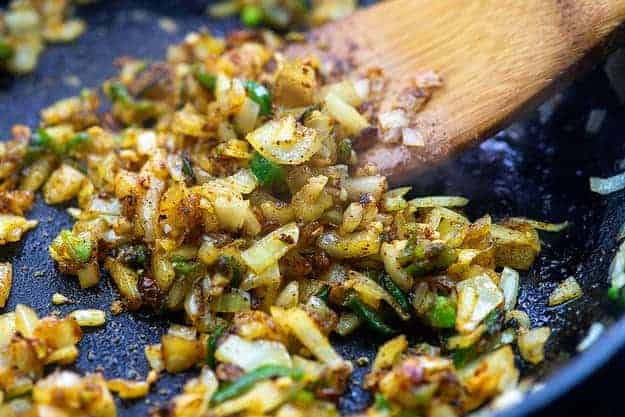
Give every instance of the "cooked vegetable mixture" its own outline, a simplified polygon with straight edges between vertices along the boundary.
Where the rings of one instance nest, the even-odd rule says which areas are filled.
[[[337,20],[347,16],[354,12],[357,6],[357,0],[227,0],[209,6],[208,13],[215,17],[235,15],[239,15],[241,22],[248,27],[255,27],[261,25],[269,26],[277,29],[300,28],[320,25],[327,22]]]
[[[542,247],[536,229],[557,230],[561,227],[514,217],[496,222],[487,215],[472,221],[461,212],[468,200],[455,196],[408,197],[411,187],[391,188],[374,166],[359,166],[355,150],[365,132],[375,128],[392,138],[415,139],[416,129],[399,122],[406,109],[397,108],[377,118],[371,110],[384,92],[383,74],[375,68],[363,74],[328,75],[317,57],[288,61],[280,51],[283,41],[268,31],[238,32],[223,40],[202,32],[189,34],[183,43],[170,47],[164,63],[128,58],[121,60],[119,75],[103,84],[102,93],[90,89],[43,109],[38,129],[15,125],[11,139],[0,144],[0,244],[17,241],[38,222],[24,218],[38,189],[48,204],[68,204],[76,223],[50,241],[49,252],[61,272],[84,288],[96,286],[105,275],[114,281],[121,299],[105,310],[78,310],[64,318],[44,317],[23,305],[0,316],[0,416],[116,416],[111,390],[125,400],[145,396],[161,371],[173,373],[195,368],[200,372],[168,406],[154,408],[154,416],[337,416],[336,400],[344,393],[354,365],[339,355],[328,338],[345,337],[358,330],[374,334],[383,343],[364,383],[376,399],[363,416],[460,416],[498,397],[521,389],[512,346],[516,345],[525,362],[541,362],[550,328],[532,328],[527,314],[516,309],[520,270],[528,270]],[[82,326],[105,326],[112,313],[143,308],[157,312],[184,311],[185,323],[173,323],[159,344],[144,347],[152,371],[144,381],[106,380],[99,374],[81,376],[65,370],[45,375],[51,364],[68,365],[77,358]],[[420,107],[442,82],[429,70],[424,84],[415,83]],[[5,304],[11,287],[12,265],[0,263],[0,308]],[[555,305],[582,294],[577,282],[567,280],[551,300]],[[61,294],[54,294],[54,304],[72,302]],[[102,99],[111,102],[110,111],[99,111]],[[244,19],[257,19],[256,14],[246,11]]]
[[[82,20],[70,18],[70,11],[73,3],[84,3],[89,2],[84,0],[23,0],[11,0],[6,11],[0,11],[0,69],[4,69],[17,74],[29,73],[35,69],[40,55],[45,47],[45,43],[69,42],[80,36],[85,31],[85,24]]]

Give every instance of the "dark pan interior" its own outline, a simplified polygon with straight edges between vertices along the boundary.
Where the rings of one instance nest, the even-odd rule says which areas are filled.
[[[498,218],[515,215],[556,222],[568,220],[572,226],[560,234],[543,234],[544,250],[532,270],[525,274],[520,307],[530,314],[533,325],[551,325],[554,331],[547,348],[547,360],[537,367],[522,366],[526,375],[547,376],[567,363],[590,324],[598,319],[611,324],[620,312],[606,301],[607,269],[616,245],[615,237],[625,216],[625,196],[621,193],[601,198],[589,192],[588,179],[590,175],[611,175],[619,171],[618,164],[625,155],[625,144],[621,136],[625,129],[625,112],[610,88],[602,67],[598,68],[522,123],[516,124],[456,160],[425,174],[413,185],[417,194],[460,194],[473,199],[467,210],[473,219],[487,212]],[[79,14],[88,21],[89,29],[76,43],[47,48],[36,73],[20,78],[0,77],[0,131],[6,139],[11,125],[18,122],[36,126],[40,109],[56,100],[77,93],[82,87],[95,86],[114,74],[113,59],[125,55],[155,58],[164,57],[166,45],[181,40],[187,31],[205,26],[220,34],[238,25],[235,19],[216,21],[203,14],[206,1],[109,0],[81,8]],[[14,262],[14,285],[7,311],[19,303],[31,305],[42,315],[57,309],[64,313],[77,308],[99,307],[107,310],[116,293],[106,278],[94,289],[80,290],[75,280],[59,275],[47,253],[47,246],[60,230],[72,225],[64,207],[46,207],[39,198],[29,217],[40,219],[41,224],[18,244],[0,247],[0,259]],[[167,319],[139,311],[109,318],[105,327],[87,332],[80,346],[81,355],[75,366],[81,372],[100,370],[108,377],[144,378],[148,367],[143,355],[143,345],[157,342],[168,325]],[[188,374],[163,375],[147,399],[120,403],[121,416],[145,415],[150,407],[165,402],[181,388]],[[572,275],[576,277],[586,294],[580,299],[556,308],[546,307],[547,296],[559,282]],[[341,410],[346,413],[363,409],[371,398],[358,386],[366,367],[356,367],[350,389],[340,402]],[[336,345],[348,359],[374,355],[377,344],[366,335],[361,334],[347,340],[335,339]],[[558,388],[549,396],[527,402],[513,413],[524,412],[557,395],[584,374],[578,369],[581,365],[559,374],[553,382]],[[600,134],[591,137],[583,132],[589,111],[595,108],[607,109],[607,117]],[[589,370],[607,359],[612,351],[601,354],[594,348],[583,355],[595,355],[584,362]],[[172,34],[160,29],[156,19],[164,15],[174,19],[179,30]],[[51,306],[51,294],[61,291],[76,303],[60,307]],[[83,82],[79,88],[65,82],[68,75],[76,75]],[[624,338],[613,334],[611,343],[622,343]],[[421,336],[415,330],[411,336],[417,340]]]

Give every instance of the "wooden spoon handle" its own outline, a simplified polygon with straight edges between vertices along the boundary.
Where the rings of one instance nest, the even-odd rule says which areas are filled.
[[[329,47],[325,55],[348,56],[356,68],[381,67],[390,80],[389,97],[404,88],[417,73],[430,69],[440,74],[444,81],[444,87],[436,92],[423,111],[415,114],[411,124],[419,130],[425,139],[424,147],[408,147],[401,144],[388,145],[379,142],[359,156],[362,163],[373,162],[387,175],[398,178],[416,172],[441,161],[484,138],[516,115],[522,109],[542,98],[557,81],[569,79],[580,62],[606,40],[625,19],[625,0],[392,0],[357,13],[345,20],[324,27],[315,33],[316,42],[322,42]]]

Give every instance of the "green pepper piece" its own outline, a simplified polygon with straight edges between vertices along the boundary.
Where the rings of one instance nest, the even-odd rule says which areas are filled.
[[[447,297],[441,296],[437,296],[433,306],[427,315],[432,326],[438,328],[452,328],[455,326],[456,316],[456,309],[451,300]]]
[[[118,255],[118,259],[122,262],[136,269],[144,268],[147,261],[148,255],[148,250],[146,246],[142,244],[138,244],[134,245],[130,245],[123,247],[120,251]]]
[[[271,112],[271,97],[269,91],[263,85],[251,80],[247,80],[244,84],[249,97],[260,106],[259,116],[269,115]]]
[[[293,394],[292,399],[294,402],[306,405],[310,405],[311,404],[315,401],[315,397],[313,393],[307,390],[303,389],[302,389]]]
[[[252,172],[262,185],[274,185],[283,183],[286,175],[284,169],[279,165],[265,158],[257,152],[255,152],[250,163],[250,168]]]
[[[447,246],[444,246],[438,254],[432,261],[432,264],[435,269],[444,270],[448,268],[457,258],[455,251]]]
[[[268,379],[279,377],[289,377],[295,380],[300,380],[303,376],[303,372],[298,369],[294,369],[282,366],[272,365],[264,365],[242,376],[228,386],[219,390],[212,396],[211,403],[216,405],[235,397],[239,396],[250,390],[257,382]]]
[[[326,285],[323,285],[315,294],[315,296],[319,298],[325,302],[327,304],[329,299],[330,291],[330,286]]]
[[[135,102],[134,100],[124,85],[118,82],[114,82],[109,85],[108,89],[108,93],[112,101],[116,102],[117,101],[127,104]]]
[[[12,57],[14,53],[14,50],[12,46],[8,44],[5,40],[1,39],[0,40],[0,60],[6,60]]]
[[[414,411],[408,410],[402,410],[404,411],[400,411],[395,417],[421,417],[421,415]]]
[[[217,269],[222,273],[230,278],[230,286],[234,288],[238,287],[241,281],[242,277],[241,265],[239,263],[236,258],[227,255],[223,255],[218,258],[217,263]]]
[[[428,274],[433,271],[431,263],[426,260],[419,260],[409,265],[404,269],[407,273],[416,277],[422,277]]]
[[[210,91],[214,91],[216,84],[216,76],[208,73],[203,68],[197,68],[195,72],[195,77],[197,81]]]
[[[175,273],[181,276],[186,276],[197,272],[200,267],[200,263],[196,261],[186,260],[180,260],[176,259],[172,263]]]
[[[192,165],[189,159],[184,156],[181,156],[182,164],[182,171],[193,184],[196,183],[196,179],[194,169],[193,171]]]
[[[462,368],[478,355],[476,351],[475,346],[471,346],[467,348],[455,350],[452,355],[452,359],[454,366],[458,369]]]
[[[69,140],[65,145],[64,153],[69,153],[82,144],[87,142],[91,139],[87,132],[81,132],[76,135]]]
[[[69,230],[63,230],[54,240],[50,246],[51,250],[60,254],[63,253],[67,254],[71,261],[84,264],[90,260],[93,249],[93,245],[91,241],[75,235]]]
[[[352,292],[347,295],[347,304],[357,316],[367,324],[371,329],[380,334],[386,336],[390,336],[396,333],[395,329],[386,324],[379,316],[378,313],[370,308],[361,301],[355,293]]]
[[[217,343],[219,339],[223,334],[228,327],[224,324],[220,324],[214,329],[209,338],[207,342],[207,350],[206,363],[210,368],[214,369],[216,364],[215,357],[215,352],[217,348]]]
[[[337,150],[337,158],[338,162],[342,163],[346,163],[350,161],[353,148],[351,140],[346,138],[342,140],[338,143]]]
[[[376,392],[374,399],[374,408],[379,411],[390,410],[391,406],[390,403],[383,394],[377,393]]]
[[[242,22],[245,26],[250,27],[255,27],[261,24],[263,19],[263,11],[260,7],[253,5],[245,5],[241,11],[240,16]]]
[[[53,137],[49,135],[45,129],[39,128],[32,136],[30,144],[32,148],[42,151],[51,150],[54,143]]]
[[[410,304],[407,297],[404,293],[390,277],[387,274],[383,273],[380,276],[380,282],[387,291],[397,302],[402,309],[407,313],[411,311]]]

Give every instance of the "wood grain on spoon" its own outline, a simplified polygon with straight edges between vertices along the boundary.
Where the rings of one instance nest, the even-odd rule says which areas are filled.
[[[313,51],[319,55],[348,57],[356,70],[380,66],[389,80],[388,97],[392,101],[395,93],[404,89],[416,75],[426,70],[434,70],[443,78],[444,87],[436,92],[424,110],[414,115],[413,122],[425,138],[425,147],[409,147],[399,144],[388,145],[378,142],[360,155],[361,163],[372,162],[395,180],[437,163],[484,138],[513,117],[522,109],[538,101],[557,81],[571,77],[574,68],[591,52],[604,43],[625,19],[625,0],[391,0],[358,12],[344,20],[324,26],[311,34],[309,44],[297,46],[286,52],[300,57]]]

